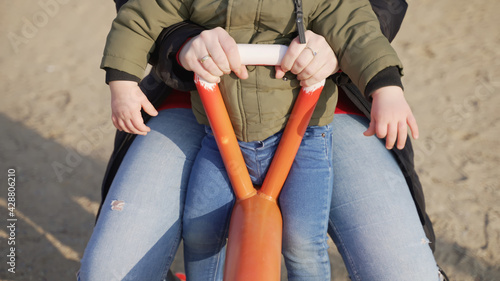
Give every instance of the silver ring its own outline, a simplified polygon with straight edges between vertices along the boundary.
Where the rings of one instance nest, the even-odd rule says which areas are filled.
[[[305,47],[311,51],[313,56],[316,56],[318,53],[311,48],[312,47],[307,46]]]
[[[202,65],[206,60],[207,60],[212,57],[208,54],[204,56],[200,59],[199,60]]]

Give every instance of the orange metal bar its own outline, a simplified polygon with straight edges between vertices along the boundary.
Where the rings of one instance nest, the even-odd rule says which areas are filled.
[[[297,99],[263,185],[259,192],[253,187],[219,89],[216,84],[204,82],[196,75],[195,82],[216,140],[233,188],[237,198],[231,217],[224,273],[224,281],[280,281],[281,269],[282,217],[276,200],[286,179],[322,89],[324,84],[320,84],[307,88],[302,88]],[[273,46],[274,52],[283,54],[281,47]]]
[[[234,191],[238,199],[244,199],[256,194],[256,191],[252,183],[242,155],[228,114],[217,84],[210,83],[201,81],[199,77],[195,75],[195,82],[216,140],[218,146]]]
[[[323,88],[323,84],[321,86],[302,88],[296,101],[280,142],[273,159],[262,187],[259,192],[272,198],[277,199],[288,174],[296,154],[299,148],[304,133],[310,120],[319,97]]]

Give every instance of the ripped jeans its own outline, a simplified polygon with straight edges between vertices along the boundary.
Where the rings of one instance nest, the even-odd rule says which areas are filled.
[[[107,195],[97,222],[82,259],[78,280],[97,281],[141,280],[146,281],[153,280],[157,281],[164,280],[173,261],[180,242],[185,195],[192,164],[200,148],[200,143],[205,134],[203,127],[197,123],[191,109],[170,109],[160,111],[158,116],[151,118],[147,125],[152,129],[146,136],[137,136],[123,160]]]
[[[201,141],[205,135],[203,127],[197,123],[190,109],[169,109],[162,111],[148,122],[152,130],[147,136],[138,136],[129,150],[114,180],[83,257],[79,277],[81,281],[107,281],[130,280],[160,281],[165,279],[180,242],[185,193],[192,164],[200,148]],[[338,113],[333,120],[333,166],[334,178],[328,231],[343,258],[352,280],[387,281],[438,281],[438,269],[422,228],[415,205],[400,169],[393,156],[376,137],[366,137],[361,134],[369,126],[366,117]],[[222,271],[223,261],[220,265]]]

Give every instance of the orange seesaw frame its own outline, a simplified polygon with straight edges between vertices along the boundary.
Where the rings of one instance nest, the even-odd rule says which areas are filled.
[[[242,155],[228,114],[217,84],[207,82],[195,75],[195,82],[203,104],[237,199],[231,217],[224,273],[224,281],[280,281],[281,271],[282,215],[277,204],[277,199],[289,172],[302,139],[324,85],[324,81],[310,87],[303,87],[300,91],[265,179],[261,188],[257,190],[252,183]],[[279,65],[286,50],[286,46],[276,45],[238,45],[242,62],[247,65]]]

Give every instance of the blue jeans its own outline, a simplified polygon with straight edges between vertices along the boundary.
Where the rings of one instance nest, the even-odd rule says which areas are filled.
[[[283,254],[285,258],[290,280],[316,280],[321,281],[330,279],[330,267],[327,249],[327,229],[333,180],[331,151],[332,145],[332,125],[308,127],[279,198],[279,203],[283,218]],[[235,199],[224,165],[211,130],[207,127],[207,135],[203,140],[201,149],[193,166],[186,198],[183,222],[184,254],[187,279],[191,281],[202,280],[221,280],[228,226],[232,209]],[[243,155],[253,183],[258,186],[262,184],[281,136],[280,132],[263,141],[239,142]]]
[[[362,133],[368,126],[369,122],[367,118],[354,115],[339,114],[334,117],[334,134],[333,163],[335,176],[330,213],[329,233],[342,256],[350,276],[351,280],[360,280],[381,281],[394,280],[417,281],[438,280],[438,269],[418,216],[417,210],[404,177],[393,155],[384,147],[384,141],[374,137],[363,137]]]
[[[129,150],[112,185],[82,260],[79,280],[163,280],[179,245],[185,192],[192,164],[196,156],[205,133],[202,126],[198,125],[190,109],[171,109],[162,111],[147,123],[153,131],[144,136],[138,136]],[[333,153],[334,180],[328,232],[342,255],[352,280],[438,280],[436,264],[429,247],[425,243],[426,239],[407,185],[394,158],[381,141],[374,137],[363,137],[362,132],[368,127],[368,121],[364,116],[336,115],[332,124],[334,142]],[[223,267],[223,256],[217,265]]]
[[[205,134],[202,126],[197,123],[190,109],[170,109],[162,111],[148,122],[151,130],[146,136],[137,136],[127,153],[116,175],[105,200],[103,207],[83,257],[79,274],[79,280],[108,280],[160,280],[164,279],[177,251],[181,235],[182,210],[184,209],[185,190],[193,162],[200,148],[201,141]]]

